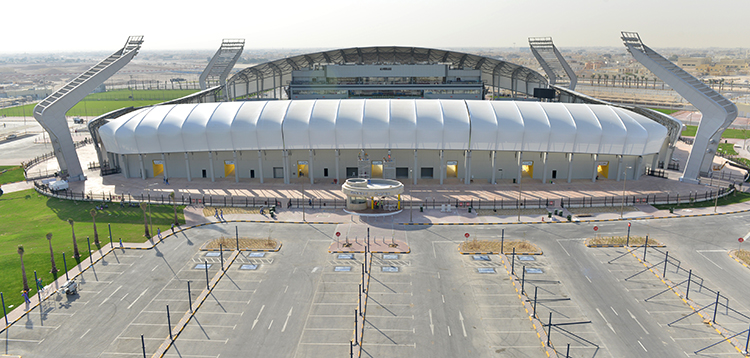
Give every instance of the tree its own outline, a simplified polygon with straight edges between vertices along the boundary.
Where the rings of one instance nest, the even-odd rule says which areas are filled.
[[[169,198],[171,199],[173,205],[174,217],[174,224],[175,226],[179,226],[179,222],[178,220],[176,206],[175,194],[176,193],[172,192],[169,194]]]
[[[145,237],[150,238],[150,235],[148,226],[147,209],[147,204],[143,202],[140,203],[140,208],[142,209],[143,213],[144,221],[145,233]]]
[[[73,245],[74,249],[74,253],[73,257],[76,259],[80,259],[80,254],[78,249],[74,228],[74,222],[71,218],[66,219],[71,226],[72,232]]]
[[[604,75],[605,81],[605,86],[609,85],[608,84],[609,75],[607,74]]]
[[[23,260],[23,256],[25,252],[23,245],[18,245],[17,252],[19,254],[21,262],[22,275],[23,283],[23,289],[25,292],[29,292],[29,288]]]
[[[51,269],[50,273],[55,274],[59,271],[57,270],[54,258],[54,254],[51,242],[52,237],[52,233],[48,233],[47,232],[46,237],[49,243],[50,252],[51,258]]]
[[[98,213],[96,209],[91,209],[90,212],[89,212],[92,217],[94,233],[94,237],[95,239],[94,241],[95,245],[99,246],[100,244],[99,240],[98,235],[95,218]]]

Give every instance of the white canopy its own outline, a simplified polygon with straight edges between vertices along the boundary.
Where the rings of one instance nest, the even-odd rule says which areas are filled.
[[[619,108],[604,105],[514,101],[352,99],[339,100],[262,101],[167,105],[153,107],[129,113],[101,127],[99,133],[107,151],[120,154],[136,154],[212,151],[303,149],[419,149],[524,151],[634,155],[652,154],[659,151],[667,135],[665,127],[639,114]]]

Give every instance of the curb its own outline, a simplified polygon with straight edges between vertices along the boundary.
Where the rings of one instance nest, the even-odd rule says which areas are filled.
[[[730,257],[745,267],[750,269],[750,265],[747,264],[734,255],[733,252],[737,250],[730,250],[728,253]]]
[[[505,255],[505,253],[499,252],[464,252],[458,251],[462,255]],[[530,253],[520,252],[516,252],[516,256],[534,256],[543,255],[543,252],[536,252]]]
[[[591,248],[619,248],[626,247],[625,245],[623,244],[587,244],[584,246]],[[665,248],[668,246],[661,244],[659,245],[648,245],[649,248]],[[642,247],[642,245],[640,246],[629,245],[628,247]]]

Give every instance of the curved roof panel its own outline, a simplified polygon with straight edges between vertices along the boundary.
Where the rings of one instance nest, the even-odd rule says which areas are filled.
[[[604,105],[551,103],[519,101],[409,100],[355,100],[254,101],[247,102],[165,105],[126,114],[102,126],[99,132],[107,150],[112,153],[135,154],[179,152],[303,149],[376,149],[483,150],[634,155],[657,153],[668,135],[665,127],[637,113]]]
[[[238,98],[279,86],[286,80],[291,80],[291,71],[312,67],[316,64],[401,64],[447,63],[459,68],[468,68],[482,71],[482,78],[487,84],[532,95],[535,87],[547,87],[548,82],[543,75],[531,69],[508,62],[478,55],[445,50],[415,47],[378,46],[374,47],[359,47],[324,51],[294,56],[268,62],[249,67],[235,74],[227,81],[229,90],[233,98]]]

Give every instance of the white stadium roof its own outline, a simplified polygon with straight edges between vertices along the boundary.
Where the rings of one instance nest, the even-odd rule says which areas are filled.
[[[665,127],[643,116],[621,108],[603,105],[518,101],[347,99],[331,100],[259,101],[164,105],[149,107],[126,114],[101,127],[99,133],[107,151],[120,154],[133,154],[249,150],[312,149],[407,149],[484,150],[639,155],[657,153],[668,135]]]

